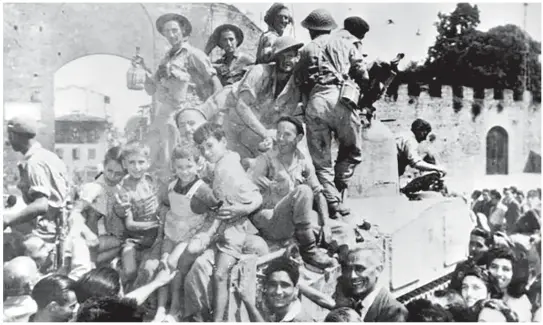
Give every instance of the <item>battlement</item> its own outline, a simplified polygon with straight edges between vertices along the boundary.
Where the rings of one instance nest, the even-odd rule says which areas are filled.
[[[492,103],[497,101],[506,105],[521,102],[528,106],[540,106],[540,103],[536,101],[532,92],[527,91],[523,93],[514,91],[509,89],[485,89],[481,88],[477,89],[462,86],[456,87],[447,85],[435,86],[429,85],[401,84],[396,92],[397,96],[391,95],[391,88],[383,100],[386,102],[407,103],[411,104],[422,98],[433,99],[450,100],[454,105],[454,102],[464,102],[464,107],[466,101],[471,102],[477,101],[481,104],[488,102]]]

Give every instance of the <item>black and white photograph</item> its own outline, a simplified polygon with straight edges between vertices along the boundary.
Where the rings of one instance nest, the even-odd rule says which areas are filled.
[[[137,3],[95,2],[3,2],[3,322],[495,322],[541,322],[541,2],[263,2],[185,2]]]

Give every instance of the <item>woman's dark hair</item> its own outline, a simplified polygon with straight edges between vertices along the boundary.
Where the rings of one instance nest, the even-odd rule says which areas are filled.
[[[144,314],[143,310],[138,306],[135,300],[113,296],[103,296],[101,297],[92,297],[81,304],[76,316],[76,322],[143,322]]]
[[[267,11],[264,17],[264,22],[269,26],[273,26],[274,21],[276,16],[281,10],[285,9],[289,9],[285,4],[281,3],[274,3]],[[293,24],[293,19],[291,14],[289,23]]]
[[[267,281],[272,274],[276,272],[282,271],[286,272],[293,283],[294,286],[297,286],[300,274],[299,270],[299,266],[294,263],[294,262],[287,258],[279,258],[272,261],[264,271],[265,281]]]
[[[482,194],[483,193],[479,190],[476,190],[472,192],[471,197],[472,199],[476,199],[480,197]]]
[[[485,246],[486,244],[489,248],[492,244],[493,246],[493,241],[494,239],[491,232],[488,231],[479,227],[475,227],[471,232],[470,235],[480,237],[485,239]]]
[[[110,161],[114,160],[122,166],[122,159],[123,161],[122,152],[122,147],[120,146],[116,146],[109,148],[105,155],[103,163],[103,169]],[[103,176],[103,171],[96,176],[95,175],[95,180],[97,180],[102,174]]]
[[[462,292],[462,284],[465,277],[469,276],[473,276],[478,278],[482,280],[485,284],[488,292],[492,298],[501,298],[502,296],[501,290],[499,289],[499,285],[497,279],[490,274],[489,274],[487,270],[482,267],[472,264],[470,264],[463,268],[457,271],[456,276],[456,280],[457,286],[449,288],[455,290],[460,293]]]
[[[529,264],[526,255],[526,251],[517,245],[514,250],[507,247],[495,247],[488,251],[487,268],[489,268],[492,262],[496,259],[505,259],[511,261],[513,275],[510,283],[507,289],[507,292],[511,297],[518,298],[525,294],[529,276]]]
[[[92,297],[113,296],[119,295],[121,291],[120,276],[118,272],[114,269],[109,267],[101,267],[92,270],[83,275],[75,284],[75,292],[79,303],[81,303]]]
[[[34,287],[31,296],[33,300],[37,303],[38,309],[43,309],[52,302],[56,302],[60,305],[65,305],[68,301],[68,293],[74,289],[75,282],[67,276],[58,274],[54,274],[41,279]]]
[[[453,322],[454,320],[452,314],[443,307],[437,304],[435,304],[426,299],[418,299],[408,303],[406,307],[408,311],[407,322]]]
[[[472,318],[471,321],[477,323],[479,315],[483,309],[487,308],[495,310],[501,312],[505,317],[507,322],[519,322],[517,314],[505,304],[502,300],[496,299],[488,299],[479,301],[471,308],[470,313]]]
[[[354,309],[347,307],[340,307],[335,309],[334,309],[328,313],[324,320],[324,322],[344,322],[342,323],[351,322],[361,322],[362,320],[361,318]]]

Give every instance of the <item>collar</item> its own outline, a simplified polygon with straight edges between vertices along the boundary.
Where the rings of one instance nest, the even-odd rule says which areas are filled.
[[[381,289],[377,284],[372,292],[367,295],[361,302],[361,304],[363,308],[363,312],[366,313],[371,306],[372,305]]]
[[[237,59],[237,57],[238,59],[240,55],[239,48],[236,48],[235,52],[234,50],[233,58]],[[226,54],[227,53],[223,54],[222,59],[224,62],[226,59]]]
[[[297,316],[301,313],[302,309],[302,307],[301,303],[299,299],[297,299],[291,303],[289,307],[289,309],[285,316],[278,322],[292,322],[295,318]]]
[[[35,152],[42,148],[42,145],[38,142],[34,142],[26,153],[23,158],[24,160],[28,160]]]

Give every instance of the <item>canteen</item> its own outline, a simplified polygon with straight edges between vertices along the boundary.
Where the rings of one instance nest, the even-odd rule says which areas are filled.
[[[346,79],[343,83],[340,94],[340,100],[342,104],[349,108],[353,110],[357,110],[360,95],[360,91],[358,85],[354,81],[350,79]]]
[[[140,48],[136,46],[136,51],[135,58],[132,62],[132,65],[127,72],[127,88],[131,90],[143,90],[144,88],[146,77],[146,72],[143,66],[143,58],[139,55]]]

